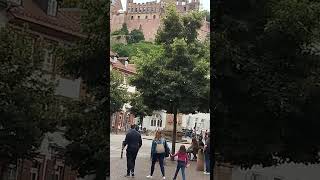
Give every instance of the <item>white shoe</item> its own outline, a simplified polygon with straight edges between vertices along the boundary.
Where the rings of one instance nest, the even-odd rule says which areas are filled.
[[[152,177],[153,176],[150,175],[146,176],[146,178],[152,179]]]
[[[205,175],[210,175],[210,172],[204,172]]]
[[[166,179],[164,176],[162,179]]]

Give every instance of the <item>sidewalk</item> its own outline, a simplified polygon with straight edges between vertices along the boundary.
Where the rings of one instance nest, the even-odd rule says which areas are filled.
[[[114,158],[116,157],[110,159],[110,179],[113,180],[122,180],[129,179],[123,176],[126,174],[126,158],[124,155],[123,159],[118,158]],[[151,161],[147,158],[137,158],[135,168],[135,179],[139,180],[146,179],[147,179],[146,176],[150,174]],[[196,171],[196,162],[192,161],[190,166],[186,169],[186,179],[189,180],[208,180],[210,179],[210,175],[204,175],[202,171]],[[176,161],[171,161],[168,157],[166,160],[165,172],[166,174],[166,179],[172,180],[171,179],[173,178],[176,168]],[[154,171],[153,179],[162,179],[162,177],[159,164],[157,163],[155,167],[155,173]],[[182,180],[181,176],[181,172],[179,172],[177,179],[178,180]]]

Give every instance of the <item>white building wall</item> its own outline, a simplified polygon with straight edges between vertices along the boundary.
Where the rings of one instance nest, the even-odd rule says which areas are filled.
[[[154,111],[152,116],[147,116],[143,118],[143,128],[146,128],[148,130],[154,131],[158,129],[163,130],[165,128],[166,120],[166,115],[167,115],[165,111]],[[162,121],[161,126],[162,127],[158,126],[157,127],[157,122],[155,127],[151,125],[151,120],[154,118],[155,114],[159,114]]]
[[[252,180],[254,174],[259,175],[260,175],[260,179],[258,176],[257,180],[319,180],[320,174],[320,165],[318,164],[314,165],[310,165],[296,164],[291,163],[289,164],[284,164],[280,166],[274,167],[263,168],[259,166],[254,166],[252,169],[248,170],[242,170],[239,168],[234,168],[232,171],[232,180]]]
[[[196,123],[197,123],[197,128],[199,131],[204,130],[202,131],[208,130],[209,132],[210,128],[210,114],[208,113],[196,113],[198,114],[193,114],[183,115],[182,120],[182,128],[187,129],[193,129]]]

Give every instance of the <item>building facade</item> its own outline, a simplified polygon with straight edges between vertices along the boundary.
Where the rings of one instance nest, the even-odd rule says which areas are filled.
[[[154,1],[143,3],[136,3],[132,0],[127,0],[126,7],[124,10],[120,0],[112,0],[110,21],[111,25],[111,32],[121,29],[122,24],[126,23],[129,31],[131,31],[134,29],[141,29],[144,35],[146,41],[154,41],[157,31],[161,24],[161,19],[164,14],[166,4],[171,3],[175,4],[178,12],[182,14],[187,13],[194,10],[199,10],[200,0],[160,0],[160,2]],[[202,40],[206,38],[207,35],[210,31],[210,24],[204,18],[202,28],[198,32],[198,39]]]
[[[182,127],[185,129],[194,130],[195,127],[197,133],[200,133],[201,131],[205,132],[207,130],[209,133],[210,129],[210,114],[208,113],[196,113],[198,114],[193,114],[183,115],[182,120]]]
[[[110,71],[114,71],[113,70],[117,71],[121,73],[123,77],[123,85],[127,90],[128,93],[135,93],[135,87],[129,85],[128,82],[128,78],[131,76],[136,74],[135,64],[130,64],[130,60],[126,57],[119,57],[117,53],[110,51]],[[123,107],[122,110],[111,115],[111,125],[112,131],[116,132],[121,131],[126,131],[130,128],[131,124],[135,124],[135,116],[129,112],[131,107],[130,104],[126,103]]]
[[[63,111],[63,105],[61,103],[65,100],[79,100],[85,97],[86,91],[81,79],[75,79],[61,75],[59,68],[59,59],[55,55],[54,51],[55,47],[60,45],[65,46],[71,45],[76,41],[86,36],[81,33],[80,19],[83,11],[76,8],[60,8],[57,0],[1,0],[0,19],[0,25],[9,27],[13,30],[18,33],[23,30],[26,30],[28,37],[33,45],[33,48],[40,43],[42,43],[43,57],[43,65],[42,69],[45,73],[45,78],[50,81],[56,82],[57,86],[55,90],[55,95],[59,97],[59,102],[55,102]],[[21,159],[15,164],[9,165],[0,175],[0,179],[5,180],[23,180],[27,179],[34,180],[76,180],[78,174],[65,164],[63,155],[66,145],[60,143],[67,143],[63,135],[63,129],[59,131],[45,134],[42,140],[38,156],[32,160],[26,159]]]

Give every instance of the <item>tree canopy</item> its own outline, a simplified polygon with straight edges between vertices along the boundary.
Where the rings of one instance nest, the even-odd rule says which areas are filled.
[[[110,114],[120,111],[123,106],[128,100],[127,94],[127,90],[124,86],[123,88],[123,77],[120,73],[115,70],[114,70],[110,72]]]
[[[130,61],[130,63],[135,63],[136,58],[137,59],[140,59],[144,57],[147,57],[151,55],[160,54],[164,51],[162,46],[149,42],[138,42],[140,43],[135,43],[124,45],[126,44],[117,43],[119,44],[112,44],[111,47],[113,51],[117,52],[117,54],[121,57],[128,57]]]
[[[31,159],[35,156],[42,139],[42,135],[50,130],[54,129],[55,121],[50,112],[55,109],[49,105],[54,101],[54,83],[45,78],[42,70],[43,54],[41,47],[44,42],[39,42],[35,45],[27,32],[27,26],[19,33],[7,26],[0,29],[0,60],[1,64],[0,71],[0,134],[0,159],[5,166],[11,163],[16,163],[18,159],[22,158]],[[0,175],[2,171],[0,168]]]
[[[70,110],[66,124],[67,128],[66,137],[72,143],[67,147],[66,154],[67,163],[77,170],[80,176],[90,175],[95,174],[96,180],[105,179],[109,174],[108,168],[109,162],[109,143],[108,131],[110,114],[105,108],[110,106],[109,87],[110,85],[108,81],[109,77],[109,70],[107,52],[107,43],[109,40],[108,34],[109,26],[109,21],[108,16],[110,5],[109,1],[91,1],[81,0],[80,7],[86,10],[86,14],[82,16],[81,23],[83,32],[88,36],[69,47],[63,47],[60,54],[62,58],[62,69],[65,74],[71,75],[76,78],[81,77],[86,86],[86,90],[87,96],[78,103],[73,104],[75,107]]]
[[[174,113],[174,124],[173,135],[176,131],[177,113],[193,113],[197,111],[205,112],[209,110],[209,62],[207,54],[202,54],[202,52],[209,52],[203,48],[210,48],[202,43],[197,41],[197,30],[202,26],[199,26],[202,14],[197,11],[185,16],[178,15],[174,6],[169,6],[162,21],[163,25],[158,32],[157,37],[157,42],[164,47],[164,51],[136,61],[137,67],[137,75],[132,78],[131,82],[141,94],[143,101],[148,108],[155,110],[165,110],[169,113]],[[173,137],[172,151],[175,151],[175,134]],[[190,19],[184,18],[188,16],[193,18]]]
[[[214,99],[215,139],[215,151],[220,153],[224,160],[243,167],[251,167],[256,164],[267,166],[275,165],[286,162],[293,162],[312,163],[319,162],[319,137],[317,128],[320,124],[316,117],[320,116],[315,109],[319,106],[320,90],[318,86],[319,78],[319,56],[317,56],[319,39],[320,2],[304,0],[300,1],[286,0],[275,1],[271,0],[259,1],[232,1],[226,0],[223,4],[215,3],[215,26],[212,43],[214,64],[212,70],[215,80],[213,95]]]
[[[129,44],[136,43],[140,42],[141,41],[145,40],[144,34],[143,34],[142,30],[138,29],[133,29],[130,33],[127,39],[127,40]]]

